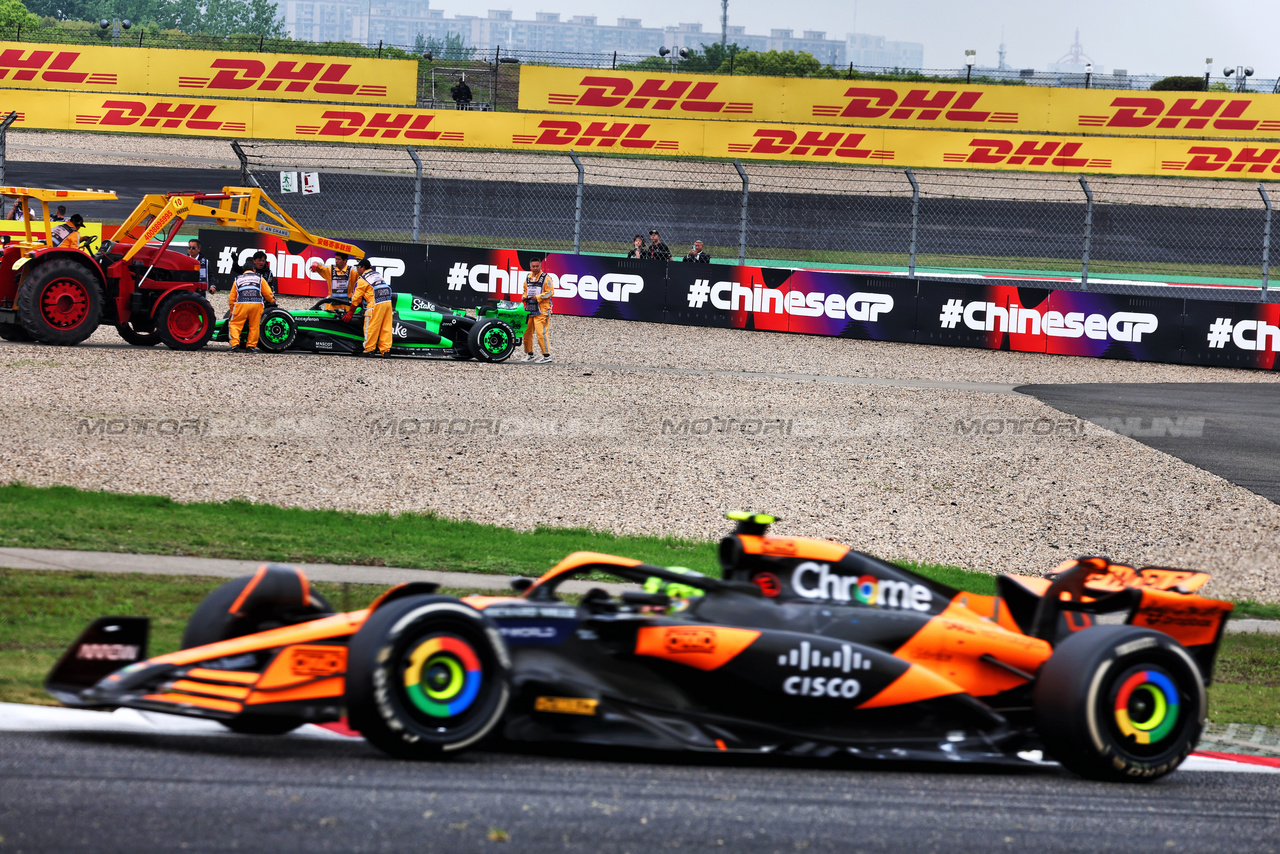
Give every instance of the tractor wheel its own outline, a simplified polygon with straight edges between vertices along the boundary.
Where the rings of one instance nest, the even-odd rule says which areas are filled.
[[[194,350],[202,348],[211,338],[216,317],[213,307],[202,294],[189,291],[179,291],[164,298],[156,312],[156,327],[161,340],[172,350]]]
[[[509,358],[516,346],[516,338],[513,330],[506,322],[495,319],[481,319],[476,322],[468,333],[468,347],[476,359],[487,362],[502,362]]]
[[[392,601],[372,613],[350,642],[345,698],[351,727],[361,732],[369,742],[393,757],[411,759],[432,759],[465,749],[488,735],[500,721],[508,705],[510,661],[505,646],[492,623],[479,611],[450,596],[422,595]]]
[[[41,343],[67,346],[76,345],[89,337],[99,325],[103,300],[102,285],[96,276],[82,264],[66,259],[57,259],[38,264],[26,277],[17,292],[16,309],[22,326],[32,339]]]
[[[258,348],[272,352],[285,352],[294,342],[297,335],[297,322],[290,313],[283,309],[273,308],[266,311],[261,320]]]
[[[1062,642],[1039,671],[1033,696],[1036,727],[1049,755],[1077,774],[1094,779],[1144,782],[1154,780],[1176,769],[1198,742],[1207,716],[1206,688],[1198,665],[1178,642],[1162,632],[1129,626],[1109,625],[1083,629]]]
[[[0,338],[7,341],[20,342],[30,341],[31,337],[19,323],[0,323]]]
[[[147,347],[154,346],[161,342],[161,337],[158,331],[154,329],[147,331],[140,331],[130,324],[117,324],[116,329],[121,338],[131,345]]]

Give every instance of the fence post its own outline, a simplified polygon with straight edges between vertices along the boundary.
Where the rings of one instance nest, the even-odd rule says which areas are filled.
[[[415,165],[416,172],[415,177],[412,225],[412,242],[417,243],[419,238],[422,180],[422,163],[412,146],[406,146],[407,150]]]
[[[739,160],[735,158],[734,165],[741,179],[743,188],[740,219],[739,258],[739,265],[745,264],[746,235],[749,193],[749,178]]]
[[[1258,190],[1263,200],[1265,207],[1263,246],[1262,281],[1261,299],[1265,300],[1268,291],[1269,281],[1269,261],[1272,209],[1271,202],[1263,184],[1259,182]],[[3,181],[2,166],[0,166],[0,181]]]
[[[5,174],[7,150],[7,128],[17,119],[18,113],[12,110],[0,123],[0,185],[5,184]]]
[[[240,161],[241,169],[241,178],[242,186],[251,186],[261,189],[256,179],[252,174],[247,156],[243,151],[238,141],[232,141],[231,146]]]
[[[909,251],[909,278],[914,278],[915,264],[917,244],[918,228],[919,187],[912,170],[908,167],[904,172],[912,187],[911,225]]]
[[[574,254],[580,254],[580,246],[581,224],[584,177],[584,168],[580,160],[574,151],[570,150],[569,154],[577,169],[578,176],[577,180],[575,213],[574,220]]]
[[[1088,273],[1091,242],[1093,197],[1090,187],[1085,177],[1082,174],[1079,178],[1079,182],[1086,196],[1086,210],[1082,264],[1082,290],[1088,291]]]

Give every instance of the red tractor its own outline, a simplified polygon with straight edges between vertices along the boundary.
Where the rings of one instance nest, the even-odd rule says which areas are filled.
[[[51,190],[0,186],[0,196],[15,198],[22,209],[26,235],[5,244],[0,259],[0,338],[67,346],[83,342],[103,323],[113,324],[123,339],[134,345],[151,346],[163,341],[171,349],[194,350],[203,347],[211,337],[217,315],[206,297],[207,285],[200,282],[198,261],[168,248],[184,221],[193,216],[209,218],[221,226],[260,231],[363,258],[361,249],[309,234],[262,194],[261,189],[227,187],[217,194],[190,193],[146,196],[116,232],[118,241],[105,241],[94,251],[92,236],[80,238],[79,249],[56,243],[49,213],[49,203],[116,199],[115,192]],[[43,212],[43,233],[32,219],[29,202],[39,202]],[[159,246],[148,242],[164,233]]]

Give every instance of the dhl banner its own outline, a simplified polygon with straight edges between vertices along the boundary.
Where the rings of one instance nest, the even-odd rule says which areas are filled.
[[[330,57],[126,47],[39,45],[0,41],[0,87],[12,89],[107,92],[129,94],[160,94],[298,101],[358,102],[368,104],[416,104],[417,63],[411,60]]]
[[[979,131],[934,132],[909,129],[830,127],[743,122],[618,119],[523,113],[463,112],[325,104],[237,101],[0,90],[0,113],[19,112],[15,127],[204,136],[232,139],[281,139],[547,152],[648,154],[816,163],[871,164],[923,168],[961,168],[1049,172],[1258,178],[1280,174],[1280,142],[1267,144],[1246,141],[1119,138],[1020,134]]]
[[[950,130],[963,129],[1156,137],[1226,137],[1248,139],[1280,139],[1280,94],[1193,93],[969,85],[958,80],[953,83],[903,83],[624,72],[528,66],[521,70],[519,105],[522,110],[606,115],[634,119],[676,118]]]

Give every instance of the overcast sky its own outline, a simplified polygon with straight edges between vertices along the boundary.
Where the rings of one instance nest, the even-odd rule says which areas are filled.
[[[1205,57],[1215,58],[1215,76],[1224,64],[1255,66],[1259,77],[1280,76],[1280,2],[1260,0],[1057,0],[980,0],[976,3],[959,0],[792,0],[729,0],[729,24],[746,26],[749,33],[766,33],[774,28],[825,30],[828,38],[843,39],[848,31],[882,35],[892,40],[924,43],[924,67],[947,68],[962,66],[965,49],[976,49],[978,65],[995,65],[1003,26],[1009,66],[1043,69],[1067,53],[1078,27],[1085,53],[1108,70],[1121,68],[1133,73],[1203,74]],[[560,12],[563,20],[574,14],[596,15],[602,23],[611,23],[618,17],[640,17],[644,26],[660,27],[683,22],[702,22],[704,32],[719,32],[720,0],[649,0],[640,3],[615,0],[494,0],[469,6],[457,0],[430,0],[431,6],[450,16],[462,13],[485,15],[485,8],[511,9],[519,19],[532,19],[537,11]]]

